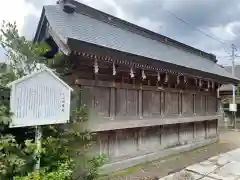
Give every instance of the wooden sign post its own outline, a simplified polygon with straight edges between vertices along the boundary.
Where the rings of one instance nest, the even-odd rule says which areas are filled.
[[[36,126],[35,139],[37,145],[36,154],[38,160],[35,169],[38,170],[40,169],[40,164],[41,142],[42,133],[41,126],[43,125],[58,124],[67,123],[70,118],[70,99],[72,88],[63,81],[57,76],[48,68],[44,68],[44,69],[37,72],[30,74],[8,84],[11,89],[10,104],[10,109],[13,114],[12,121],[10,125],[11,128],[18,127],[23,127]]]

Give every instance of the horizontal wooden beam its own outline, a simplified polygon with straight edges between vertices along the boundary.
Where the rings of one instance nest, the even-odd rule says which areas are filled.
[[[88,122],[88,124],[85,124],[85,127],[90,130],[96,132],[103,131],[107,131],[121,129],[133,128],[146,127],[155,126],[166,125],[175,124],[188,123],[205,121],[209,121],[213,120],[218,119],[223,116],[219,115],[210,115],[208,116],[197,116],[183,117],[167,118],[161,117],[154,119],[131,120],[125,121],[126,120],[120,121],[122,120],[115,121],[105,120],[105,122],[93,121]]]
[[[116,82],[114,83],[110,81],[104,81],[96,80],[98,81],[86,79],[76,79],[75,82],[76,85],[88,86],[92,86],[94,85],[98,87],[112,87],[119,88],[136,89],[148,90],[155,91],[160,91],[177,92],[182,92],[198,94],[197,93],[205,94],[207,95],[212,94],[216,95],[216,92],[208,92],[192,90],[185,90],[170,88],[164,88],[156,85],[156,86],[141,85],[136,83],[136,84],[119,83]]]

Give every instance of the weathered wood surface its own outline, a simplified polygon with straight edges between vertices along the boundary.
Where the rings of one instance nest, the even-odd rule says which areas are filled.
[[[115,162],[121,160],[136,157],[167,148],[191,143],[209,138],[213,138],[217,136],[217,130],[216,119],[220,118],[217,112],[217,97],[216,93],[210,92],[202,92],[195,90],[183,90],[167,88],[162,89],[157,86],[154,86],[147,82],[143,85],[135,82],[132,84],[114,82],[85,80],[80,82],[82,104],[86,104],[89,110],[89,120],[86,127],[91,130],[97,132],[98,136],[97,149],[98,152],[106,154],[111,162]]]
[[[180,144],[184,145],[185,144],[191,143],[193,141],[194,137],[194,127],[193,125],[195,124],[191,123],[183,123],[185,124],[180,124],[179,134],[179,138]]]
[[[167,125],[162,127],[161,145],[165,148],[173,147],[179,145],[179,130],[178,125]]]
[[[122,130],[100,132],[98,133],[99,147],[101,153],[105,153],[109,158],[111,162],[117,161],[138,156],[168,148],[181,145],[190,144],[194,142],[202,141],[206,139],[209,139],[217,137],[217,131],[216,120],[213,120],[208,123],[198,122],[200,123],[191,123],[172,125],[159,126],[143,128],[126,129]]]
[[[156,87],[150,86],[134,84],[134,86],[129,84],[121,84],[110,82],[84,80],[84,83],[89,85],[81,85],[82,92],[81,95],[82,103],[87,105],[89,112],[89,122],[91,125],[92,129],[98,131],[123,128],[128,128],[150,126],[179,123],[194,122],[205,120],[217,119],[217,99],[216,94],[212,93],[189,90],[181,90],[165,88],[166,89],[159,89]],[[114,87],[107,87],[111,85]]]
[[[178,116],[179,114],[179,93],[177,92],[170,92],[166,91],[168,92],[164,92],[165,96],[164,107],[165,107],[164,116]]]
[[[194,128],[195,132],[195,139],[200,140],[204,140],[206,135],[205,129],[205,125],[204,122],[196,122],[195,125],[195,130]]]
[[[185,116],[190,116],[194,114],[194,97],[192,93],[183,93],[182,96],[182,115]]]
[[[206,121],[210,121],[213,119],[217,119],[221,117],[221,115],[211,115],[207,116],[199,116],[181,117],[177,117],[167,118],[163,117],[157,118],[140,119],[136,120],[137,119],[121,120],[116,120],[112,121],[106,120],[102,120],[98,119],[98,121],[89,121],[86,125],[86,127],[90,130],[97,132],[102,131],[106,131],[120,129],[135,128],[142,127],[146,127],[164,125],[179,124],[184,123],[188,123]]]
[[[217,98],[215,94],[197,92],[194,98],[194,92],[182,91],[172,91],[171,89],[159,90],[146,90],[122,88],[110,88],[106,87],[86,86],[82,86],[82,95],[83,101],[89,108],[94,110],[90,112],[98,112],[94,114],[103,117],[116,116],[114,119],[121,119],[124,117],[130,119],[134,117],[139,117],[141,113],[145,117],[158,117],[162,116],[166,117],[179,116],[207,115],[212,114],[212,115],[217,113]]]
[[[216,137],[217,133],[217,121],[215,120],[211,120],[213,121],[209,121],[205,124],[207,124],[206,130],[207,128],[207,137],[212,138],[212,137]]]
[[[143,101],[142,104],[143,102],[142,108],[143,106],[143,116],[147,117],[150,116],[160,116],[161,114],[161,108],[163,105],[161,101],[161,93],[163,93],[164,92],[156,91],[144,90],[143,93],[142,97]]]

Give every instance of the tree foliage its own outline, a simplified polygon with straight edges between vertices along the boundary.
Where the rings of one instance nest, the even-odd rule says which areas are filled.
[[[87,180],[95,179],[98,175],[98,169],[105,161],[105,156],[90,156],[88,153],[94,142],[94,133],[81,129],[82,122],[86,121],[88,118],[85,105],[74,110],[70,123],[63,125],[57,125],[43,126],[43,131],[41,157],[41,167],[40,172],[34,172],[33,167],[38,157],[34,157],[34,151],[36,148],[34,141],[34,128],[16,128],[10,129],[9,124],[11,121],[11,115],[9,108],[9,98],[9,90],[6,86],[6,84],[40,68],[39,63],[45,64],[47,66],[52,64],[47,60],[38,56],[47,50],[47,45],[34,43],[19,35],[16,23],[11,23],[3,22],[2,28],[0,30],[0,44],[5,50],[9,66],[7,71],[0,76],[0,93],[4,95],[5,98],[0,100],[0,179],[6,179],[27,180],[33,179],[50,180],[72,180],[76,175]],[[78,173],[74,174],[76,167]],[[55,58],[59,58],[58,54]],[[76,94],[71,98],[75,98]]]

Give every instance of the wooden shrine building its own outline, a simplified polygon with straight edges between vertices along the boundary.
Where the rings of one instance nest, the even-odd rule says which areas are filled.
[[[68,84],[75,88],[81,88],[81,102],[89,107],[89,115],[88,128],[98,133],[98,152],[107,154],[109,161],[105,167],[110,171],[118,170],[174,153],[205,145],[216,141],[218,137],[218,121],[219,115],[218,110],[217,89],[223,84],[238,84],[239,80],[218,65],[215,56],[176,41],[87,6],[75,1],[62,1],[55,5],[44,6],[35,37],[36,42],[42,41],[46,38],[55,44],[48,55],[60,51],[65,54],[65,64],[61,72]]]

